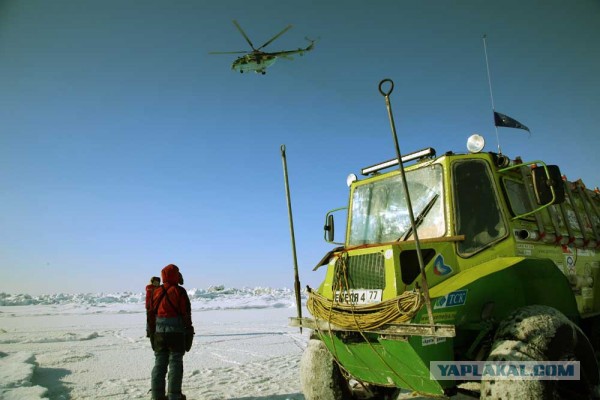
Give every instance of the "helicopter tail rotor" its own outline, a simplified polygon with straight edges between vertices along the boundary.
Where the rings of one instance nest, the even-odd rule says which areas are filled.
[[[305,41],[306,40],[311,43],[304,49],[307,51],[313,50],[315,42],[319,40],[321,38],[311,39],[309,37],[305,37]]]

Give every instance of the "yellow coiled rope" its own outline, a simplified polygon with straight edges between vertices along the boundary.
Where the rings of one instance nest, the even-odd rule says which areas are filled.
[[[422,306],[422,297],[420,293],[415,291],[405,292],[398,297],[375,304],[361,305],[348,305],[335,302],[325,297],[313,290],[309,290],[309,296],[307,302],[307,307],[312,315],[316,318],[327,321],[336,326],[344,329],[361,330],[372,330],[391,323],[404,323],[410,321]]]
[[[372,330],[391,323],[404,323],[410,321],[422,306],[423,301],[421,293],[417,291],[406,291],[399,296],[379,303],[363,305],[345,304],[331,300],[308,288],[309,296],[307,303],[307,307],[313,316],[318,319],[324,320],[343,329],[364,330]],[[333,293],[337,291],[344,293],[350,287],[348,277],[348,252],[342,252],[336,261],[336,275],[333,281],[332,289]]]

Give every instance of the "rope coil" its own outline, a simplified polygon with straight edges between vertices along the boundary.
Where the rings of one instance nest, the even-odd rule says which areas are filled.
[[[410,321],[419,310],[423,303],[422,295],[416,291],[406,291],[399,296],[379,303],[364,305],[342,304],[329,299],[315,291],[308,288],[309,296],[307,302],[307,308],[315,318],[327,321],[334,325],[346,329],[369,330],[380,328],[384,325],[392,323],[404,323]]]
[[[328,322],[344,329],[369,330],[379,328],[384,325],[392,323],[404,323],[410,321],[419,310],[423,303],[422,293],[415,291],[406,291],[394,298],[377,303],[364,305],[346,304],[329,299],[307,287],[309,295],[307,307],[314,317]],[[336,261],[336,275],[333,281],[332,289],[334,294],[338,291],[341,293],[348,292],[350,287],[348,273],[348,252],[342,252]]]

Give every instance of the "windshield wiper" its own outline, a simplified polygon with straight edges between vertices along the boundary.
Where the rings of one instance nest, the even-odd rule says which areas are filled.
[[[415,220],[415,224],[414,225],[417,230],[418,228],[425,218],[426,216],[432,208],[439,196],[439,194],[435,194],[429,201],[424,208],[419,214]],[[409,238],[413,231],[413,227],[411,226],[404,235],[403,235],[396,241],[404,241]]]

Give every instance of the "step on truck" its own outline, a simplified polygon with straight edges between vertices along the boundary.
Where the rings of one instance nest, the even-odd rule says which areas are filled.
[[[468,141],[466,154],[447,152],[438,156],[433,147],[401,156],[396,140],[397,158],[361,169],[362,179],[349,175],[349,206],[326,213],[325,240],[339,244],[318,263],[314,270],[325,271],[324,281],[316,288],[307,287],[309,318],[291,318],[291,325],[310,329],[311,335],[300,365],[301,386],[306,400],[377,398],[394,400],[402,390],[428,397],[449,397],[464,388],[485,399],[530,398],[596,398],[599,381],[597,354],[600,349],[600,190],[587,188],[581,180],[571,181],[561,174],[559,167],[540,160],[526,161],[499,153],[483,151],[484,139],[474,134]],[[346,219],[345,240],[336,243],[334,218]],[[396,134],[388,100],[388,108],[394,139]]]

